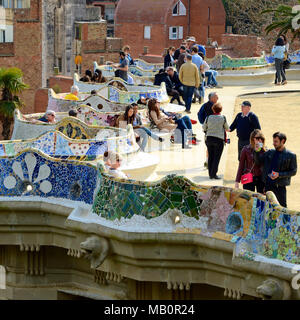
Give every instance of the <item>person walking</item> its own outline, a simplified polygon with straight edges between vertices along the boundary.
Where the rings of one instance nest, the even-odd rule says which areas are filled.
[[[184,95],[184,99],[187,113],[191,113],[190,108],[191,110],[192,96],[193,98],[194,89],[199,87],[200,83],[200,80],[198,68],[193,62],[192,64],[192,57],[189,53],[186,58],[187,62],[181,66],[179,73],[179,79],[183,85]]]
[[[242,149],[241,156],[237,173],[236,177],[235,188],[239,188],[239,184],[241,181],[243,185],[243,189],[248,190],[255,192],[262,193],[264,192],[264,183],[262,180],[262,166],[255,163],[254,158],[255,147],[259,153],[262,154],[265,152],[265,138],[263,134],[260,129],[255,129],[250,136],[250,144],[246,146]]]
[[[218,168],[225,142],[226,131],[230,130],[225,116],[221,115],[222,110],[222,106],[219,102],[213,105],[212,109],[214,114],[207,117],[203,125],[203,131],[205,132],[206,140],[205,142],[208,150],[208,163],[209,179],[221,179],[217,175]]]
[[[241,111],[243,112],[238,113],[230,127],[230,132],[234,131],[235,129],[237,130],[238,144],[238,160],[240,160],[240,158],[241,152],[244,146],[249,145],[250,141],[250,136],[251,132],[255,129],[261,129],[261,127],[257,116],[252,112],[250,112],[251,107],[251,103],[248,101],[244,101],[241,106]]]
[[[285,148],[285,145],[287,138],[285,134],[280,132],[275,132],[273,135],[273,145],[275,149],[268,150],[268,151],[262,154],[260,153],[258,148],[256,146],[254,157],[255,162],[259,165],[263,165],[262,179],[265,184],[265,191],[272,191],[275,195],[279,203],[283,207],[287,207],[286,192],[286,186],[290,185],[291,181],[291,177],[296,175],[297,171],[297,158],[295,154]]]
[[[204,77],[201,76],[204,75],[204,68],[203,61],[202,57],[198,54],[198,48],[195,46],[191,48],[192,61],[198,68],[200,80],[200,84],[199,88],[196,87],[194,91],[194,98],[191,102],[196,103],[196,99],[198,98],[200,104],[202,101],[202,96],[204,101]]]
[[[208,101],[202,105],[198,112],[198,117],[199,123],[203,125],[207,117],[213,114],[212,108],[214,104],[216,104],[218,101],[218,96],[216,92],[210,92],[208,96],[209,101]],[[206,160],[204,163],[204,167],[208,168],[208,152],[206,149]]]
[[[276,76],[275,85],[280,85],[280,84],[284,85],[288,83],[287,82],[285,74],[283,67],[283,64],[285,56],[286,49],[283,38],[282,39],[281,37],[276,40],[275,45],[272,49],[272,55],[274,56],[275,60]],[[282,81],[281,83],[281,79],[282,77]]]

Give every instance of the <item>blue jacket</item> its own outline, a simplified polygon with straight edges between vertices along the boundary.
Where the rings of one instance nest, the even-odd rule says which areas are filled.
[[[274,46],[272,49],[272,53],[274,57],[275,58],[279,59],[283,59],[284,58],[284,54],[286,50],[285,46]]]

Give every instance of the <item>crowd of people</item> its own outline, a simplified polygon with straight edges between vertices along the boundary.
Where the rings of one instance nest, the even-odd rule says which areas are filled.
[[[164,68],[160,70],[156,76],[155,74],[155,85],[159,85],[163,82],[165,82],[168,95],[172,97],[170,102],[177,100],[179,105],[183,105],[179,97],[183,98],[186,112],[190,114],[191,103],[204,102],[205,88],[222,88],[218,84],[216,78],[218,74],[216,70],[211,70],[210,67],[205,60],[206,50],[204,46],[196,43],[195,37],[190,37],[185,41],[183,41],[179,48],[175,50],[175,47],[169,47],[167,53],[164,58]]]
[[[265,138],[262,132],[258,117],[251,110],[251,103],[248,101],[244,101],[241,106],[241,112],[237,114],[230,126],[228,124],[225,116],[221,115],[222,107],[218,100],[218,95],[213,91],[209,96],[209,101],[202,106],[198,113],[199,122],[203,124],[203,130],[205,133],[205,141],[208,152],[208,157],[207,164],[210,179],[220,179],[217,175],[218,168],[224,146],[227,141],[226,132],[232,132],[236,130],[238,141],[238,157],[239,165],[234,186],[238,189],[241,182],[243,189],[261,193],[272,191],[275,195],[280,205],[287,208],[286,186],[290,185],[292,176],[296,175],[297,171],[297,158],[295,154],[284,147],[288,137],[282,132],[275,132],[273,135],[273,143],[274,149],[268,150],[265,145]]]
[[[211,92],[208,97],[208,101],[202,105],[198,113],[198,118],[205,134],[205,143],[207,148],[205,166],[208,168],[209,179],[221,179],[217,174],[220,161],[225,145],[231,141],[227,137],[227,132],[236,131],[238,139],[238,158],[239,164],[234,187],[239,188],[241,182],[243,189],[263,193],[273,191],[281,205],[286,207],[286,186],[290,184],[291,178],[297,171],[297,162],[296,155],[285,148],[286,135],[280,132],[275,132],[273,136],[273,145],[275,149],[267,150],[263,133],[257,115],[251,111],[251,105],[250,101],[244,101],[241,106],[241,112],[236,115],[233,121],[229,126],[226,118],[222,113],[223,107],[218,101],[219,97],[216,92]],[[160,85],[164,81],[168,95],[171,97],[171,104],[175,101],[180,105],[185,105],[185,113],[191,113],[191,104],[197,102],[203,103],[205,88],[219,87],[216,78],[218,74],[216,70],[211,70],[205,59],[206,52],[204,46],[196,44],[195,37],[190,37],[177,49],[170,47],[164,58],[164,67],[155,76],[154,85]],[[197,144],[197,140],[192,128],[192,120],[187,116],[182,116],[174,114],[169,114],[162,109],[158,100],[142,98],[138,101],[128,106],[123,114],[116,119],[115,125],[123,129],[130,123],[133,127],[136,140],[141,150],[144,152],[149,138],[162,142],[165,140],[153,131],[154,126],[162,132],[171,132],[181,144],[183,149],[190,149],[192,144]],[[289,67],[288,52],[289,46],[285,35],[277,39],[272,51],[275,61],[275,85],[283,85],[287,83],[285,71]],[[121,52],[119,64],[112,65],[116,68],[115,75],[129,82],[128,73],[129,65],[134,63],[129,52],[131,47],[125,46]],[[150,122],[150,128],[144,126],[138,111],[139,105],[146,105]],[[96,82],[104,82],[101,71],[97,69],[93,77],[87,69],[85,77]],[[70,93],[65,99],[78,100],[78,88],[73,86]],[[50,111],[39,120],[51,123],[56,116]],[[118,159],[113,170],[117,168],[121,158]]]

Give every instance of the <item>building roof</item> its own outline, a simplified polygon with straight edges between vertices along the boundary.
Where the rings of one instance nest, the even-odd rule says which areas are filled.
[[[165,23],[168,11],[178,0],[119,0],[116,11],[115,15],[115,19],[117,23],[129,22],[146,23],[154,23],[163,24]]]

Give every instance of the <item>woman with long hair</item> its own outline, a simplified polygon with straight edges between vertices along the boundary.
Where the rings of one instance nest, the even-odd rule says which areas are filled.
[[[249,183],[243,184],[243,189],[248,190],[255,192],[255,188],[258,193],[263,193],[264,189],[264,184],[262,180],[262,167],[256,164],[254,160],[254,154],[256,145],[260,149],[259,153],[263,153],[266,151],[265,144],[265,138],[261,130],[255,129],[250,136],[250,144],[246,146],[242,149],[241,156],[238,169],[236,178],[235,187],[238,188],[242,178],[242,175],[250,173],[253,175],[253,181]]]
[[[117,127],[121,128],[126,129],[127,125],[130,124],[132,125],[134,120],[134,111],[133,106],[129,105],[128,105],[125,110],[124,114],[121,115],[117,118],[116,123],[116,127]]]
[[[181,137],[182,149],[190,149],[190,147],[187,143],[187,137],[193,138],[192,124],[190,118],[187,116],[181,117],[183,118],[173,120],[171,116],[170,117],[166,116],[163,112],[160,111],[160,104],[157,99],[153,98],[148,101],[148,113],[150,121],[157,126],[159,130],[168,132],[173,131],[177,129],[180,133]]]
[[[288,83],[287,82],[285,74],[283,67],[283,63],[284,61],[286,48],[282,37],[281,37],[276,40],[275,45],[272,49],[272,55],[274,56],[275,60],[276,76],[275,85],[280,85],[280,84],[284,85]],[[282,77],[282,81],[281,83],[281,79]]]
[[[99,83],[103,83],[107,81],[107,79],[102,75],[102,71],[100,69],[96,69],[96,70],[92,79],[95,82]]]
[[[130,105],[128,105],[125,110],[124,114],[121,115],[117,118],[116,123],[116,127],[126,129],[127,125],[130,124],[134,126],[135,115],[134,110],[134,106]],[[134,130],[135,134],[136,141],[138,144],[141,150],[144,151],[146,145],[148,140],[148,135],[145,130],[138,130],[138,134],[137,135],[137,130]]]

